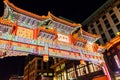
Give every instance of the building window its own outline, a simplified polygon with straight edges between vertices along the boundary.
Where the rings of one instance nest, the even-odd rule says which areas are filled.
[[[89,63],[89,67],[90,73],[94,72],[93,64],[91,63]]]
[[[102,19],[106,19],[106,15],[105,14],[102,18]]]
[[[43,73],[43,76],[47,76],[47,73]]]
[[[96,23],[97,25],[99,22],[99,20],[97,20]]]
[[[93,35],[94,34],[96,34],[96,31],[94,27],[92,30]]]
[[[104,42],[105,44],[107,41],[107,39],[104,33],[102,34],[101,35]]]
[[[37,69],[39,69],[40,71],[41,67],[41,60],[38,60],[37,63]]]
[[[48,76],[53,76],[53,73],[48,73]]]
[[[107,29],[110,28],[110,25],[108,20],[105,20],[104,23]]]
[[[90,26],[92,30],[93,26],[94,28],[93,24]]]
[[[117,28],[120,33],[120,24],[119,24],[115,26],[117,27]]]
[[[75,72],[73,68],[69,68],[67,71],[68,79],[75,78]]]
[[[117,6],[118,10],[120,8],[120,4],[118,4]]]
[[[46,70],[47,68],[47,63],[45,62],[43,62],[43,69]]]
[[[115,35],[112,29],[110,29],[111,30],[108,30],[109,33],[112,39],[113,37],[114,39]]]
[[[101,69],[101,67],[99,65],[93,64],[94,71],[100,71]]]
[[[116,15],[114,13],[111,17],[113,21],[115,24],[119,22],[119,21]]]
[[[78,74],[78,76],[80,76],[85,75],[89,73],[88,70],[87,66],[85,65],[78,65],[76,66],[76,70]]]
[[[53,62],[51,61],[49,61],[48,66],[49,69],[52,64],[53,66]]]
[[[115,11],[111,10],[110,9],[109,14],[111,14]]]
[[[99,24],[98,27],[100,33],[104,32],[103,31],[101,24]]]

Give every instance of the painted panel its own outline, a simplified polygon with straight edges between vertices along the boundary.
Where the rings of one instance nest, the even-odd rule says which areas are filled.
[[[58,40],[60,41],[69,43],[70,41],[68,36],[60,34],[58,34]]]
[[[18,27],[16,35],[22,37],[26,38],[30,38],[33,39],[33,30],[21,27]]]

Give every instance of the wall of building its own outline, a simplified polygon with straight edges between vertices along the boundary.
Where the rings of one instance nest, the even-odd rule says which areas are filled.
[[[30,79],[34,80],[38,79],[37,78],[41,76],[41,78],[43,78],[46,79],[44,78],[51,80],[53,79],[54,73],[53,75],[53,71],[54,70],[50,69],[50,65],[52,65],[52,60],[47,62],[44,62],[42,57],[34,57],[31,61],[30,60],[26,66],[25,65],[24,72],[24,80],[32,80]]]
[[[118,0],[110,0],[108,1],[102,6],[83,22],[83,25],[88,28],[87,31],[91,33],[98,34],[102,35],[101,36],[101,39],[98,41],[96,42],[99,43],[101,45],[107,46],[105,45],[110,44],[111,46],[111,43],[112,45],[111,40],[114,38],[118,37],[117,32],[120,32],[120,1]],[[117,42],[119,43],[113,44],[111,48],[106,50],[106,52],[104,54],[104,58],[106,62],[108,68],[112,78],[112,80],[119,80],[117,76],[119,76],[120,75],[119,72],[120,67],[119,69],[120,60],[119,55],[118,56],[119,50],[117,48],[118,45],[120,45],[120,41]]]
[[[91,19],[88,19],[90,20],[82,25],[86,25],[88,27],[87,31],[88,29],[88,32],[95,34],[100,34],[102,38],[97,42],[103,45],[105,45],[106,42],[109,41],[117,35],[117,32],[120,32],[120,4],[119,0],[116,1],[116,2],[113,0],[111,0],[111,3],[109,0],[110,3],[106,5],[103,9],[100,9],[100,11],[93,15],[95,16],[91,18],[90,16]]]
[[[104,75],[104,74],[101,67],[97,65],[90,62],[85,62],[85,64],[83,65],[80,64],[80,61],[64,60],[66,61],[61,60],[59,61],[55,64],[53,68],[54,69],[55,77],[54,75],[54,80],[68,80],[72,79],[81,80],[90,80],[94,78],[96,76],[100,75]]]

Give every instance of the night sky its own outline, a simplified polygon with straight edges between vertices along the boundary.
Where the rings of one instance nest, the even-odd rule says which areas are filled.
[[[77,23],[81,23],[90,15],[105,2],[108,0],[10,0],[12,3],[18,7],[23,9],[34,13],[40,15],[47,15],[49,10],[53,15],[54,15],[58,17],[61,16],[68,19],[73,21]],[[10,57],[12,58],[8,58],[0,59],[0,80],[8,80],[8,77],[12,74],[18,74],[22,75],[23,73],[24,64],[25,60],[25,57]],[[2,16],[3,15],[4,5],[2,1],[0,1],[0,16]]]

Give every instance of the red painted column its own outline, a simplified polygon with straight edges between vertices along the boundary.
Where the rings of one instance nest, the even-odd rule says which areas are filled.
[[[111,80],[111,78],[107,67],[105,61],[103,64],[103,70],[106,76],[107,76],[107,80]]]

